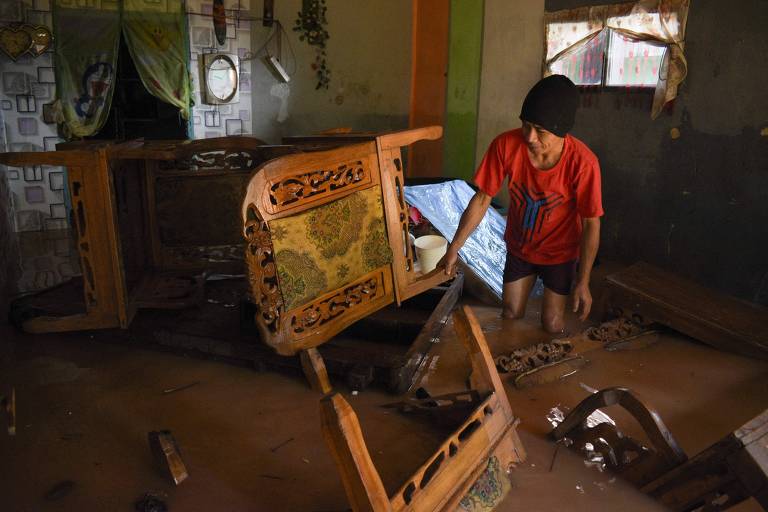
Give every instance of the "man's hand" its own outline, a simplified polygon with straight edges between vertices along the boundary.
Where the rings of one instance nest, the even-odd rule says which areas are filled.
[[[452,275],[455,273],[458,262],[458,251],[453,249],[449,246],[446,253],[437,264],[437,267],[443,267],[446,275]]]
[[[573,291],[573,312],[578,312],[581,307],[581,312],[578,318],[582,321],[586,320],[590,312],[593,300],[591,294],[588,281],[586,281],[577,283]]]

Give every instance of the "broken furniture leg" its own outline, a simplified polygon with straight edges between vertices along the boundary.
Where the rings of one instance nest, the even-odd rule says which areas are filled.
[[[552,432],[551,436],[557,440],[571,439],[576,449],[599,453],[607,466],[673,510],[681,512],[724,510],[752,496],[768,511],[768,410],[689,460],[662,421],[658,413],[629,390],[621,388],[608,388],[585,398]],[[587,420],[596,410],[611,405],[620,405],[638,421],[653,446],[647,448],[634,439],[624,436],[615,425],[603,422],[597,424]]]
[[[321,424],[324,437],[335,460],[350,504],[354,511],[454,511],[463,499],[472,500],[476,493],[475,482],[493,472],[491,480],[503,487],[504,473],[510,465],[525,460],[525,453],[516,431],[517,423],[478,322],[468,305],[453,313],[454,326],[460,338],[468,350],[472,367],[471,384],[480,399],[478,404],[433,455],[391,497],[387,495],[378,472],[372,462],[355,413],[343,397],[335,392],[321,399]],[[498,499],[504,494],[499,488]],[[438,397],[425,400],[438,401]]]
[[[326,395],[332,390],[325,364],[320,354],[315,347],[300,351],[300,358],[303,371],[312,389]]]
[[[154,458],[157,465],[165,476],[170,478],[177,486],[189,476],[177,445],[170,431],[166,430],[161,431],[153,431],[148,433],[148,441]]]

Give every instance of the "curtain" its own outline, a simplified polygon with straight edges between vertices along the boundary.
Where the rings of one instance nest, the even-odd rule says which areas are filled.
[[[185,14],[180,0],[154,4],[148,3],[144,0],[123,0],[123,30],[129,51],[143,83],[150,93],[165,102],[178,107],[183,118],[188,121],[190,110],[190,93],[189,74],[187,64],[187,42]],[[161,7],[153,9],[152,5]]]
[[[168,103],[177,106],[185,119],[189,119],[190,89],[187,62],[187,41],[185,15],[181,0],[90,0],[86,2],[75,0],[55,0],[53,5],[57,92],[57,99],[54,105],[56,121],[63,126],[63,135],[67,138],[91,136],[99,131],[108,117],[112,99],[121,31],[123,30],[129,51],[144,85],[151,94]]]
[[[631,40],[653,42],[666,45],[667,49],[658,72],[659,77],[654,94],[651,116],[654,120],[660,113],[665,104],[676,97],[679,84],[684,80],[687,73],[687,64],[684,54],[685,31],[690,0],[641,0],[636,2],[589,7],[545,13],[545,51],[544,74],[551,74],[551,67],[554,62],[582,51],[603,30],[610,29]]]
[[[105,1],[87,3],[74,0],[55,0],[53,7],[53,28],[55,44],[55,59],[57,99],[54,105],[56,121],[63,125],[63,135],[68,138],[89,136],[97,132],[107,119],[113,94],[120,30],[120,11],[118,3]]]

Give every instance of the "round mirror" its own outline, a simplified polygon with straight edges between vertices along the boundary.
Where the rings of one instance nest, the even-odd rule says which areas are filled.
[[[209,92],[219,100],[225,102],[231,99],[237,91],[238,83],[237,69],[231,59],[224,55],[220,55],[213,59],[208,67],[207,73],[206,84]]]

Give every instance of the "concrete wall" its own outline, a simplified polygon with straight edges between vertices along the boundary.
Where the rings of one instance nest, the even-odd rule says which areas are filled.
[[[647,96],[630,97],[626,92],[603,92],[593,95],[591,106],[580,109],[574,134],[584,140],[599,156],[603,173],[603,191],[606,214],[603,226],[602,255],[627,262],[641,259],[689,277],[705,285],[759,303],[768,304],[768,98],[765,85],[768,80],[765,57],[768,52],[765,23],[768,18],[768,3],[761,0],[746,0],[737,4],[710,0],[691,2],[685,50],[690,71],[671,112],[654,121],[649,118],[650,101]],[[581,1],[547,0],[547,11],[587,4]],[[674,140],[669,133],[677,127],[681,136]]]
[[[519,115],[521,104],[530,87],[541,77],[541,61],[543,49],[543,24],[544,0],[519,0],[512,2],[505,0],[485,0],[481,79],[475,167],[479,163],[492,139],[500,133],[520,126]],[[499,198],[506,204],[508,200],[506,190]]]
[[[363,2],[351,2],[343,0],[327,0],[328,40],[327,59],[331,72],[330,89],[315,90],[316,80],[312,65],[315,59],[314,49],[298,39],[299,34],[292,31],[297,12],[301,10],[301,0],[282,0],[275,3],[275,16],[283,23],[288,34],[282,45],[283,65],[292,74],[286,106],[288,117],[283,123],[277,120],[281,103],[279,86],[260,62],[255,62],[252,69],[253,91],[253,135],[277,143],[282,135],[306,134],[337,127],[349,127],[356,131],[370,131],[404,129],[408,126],[411,55],[411,2],[407,0],[374,0]],[[252,47],[259,48],[268,31],[254,22]],[[253,0],[252,14],[260,17],[262,2]]]

